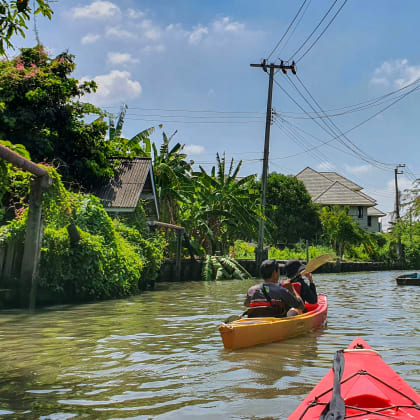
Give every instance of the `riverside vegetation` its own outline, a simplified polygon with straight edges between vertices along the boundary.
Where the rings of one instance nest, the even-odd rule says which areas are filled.
[[[130,140],[121,136],[126,107],[116,117],[81,100],[84,94],[96,92],[96,84],[92,81],[81,82],[71,77],[75,67],[75,57],[66,52],[50,58],[41,45],[24,49],[13,59],[0,61],[0,138],[5,146],[37,162],[43,162],[53,180],[53,186],[44,196],[45,226],[40,269],[40,285],[57,294],[82,299],[98,299],[128,295],[153,285],[164,256],[174,257],[175,243],[174,237],[148,233],[146,229],[147,207],[140,203],[133,216],[117,219],[110,218],[98,198],[84,193],[115,174],[119,157],[148,156],[152,157],[157,196],[163,222],[181,225],[186,228],[185,254],[206,259],[204,278],[218,278],[245,275],[232,260],[208,259],[217,254],[239,258],[254,258],[254,250],[260,216],[260,184],[255,175],[239,178],[241,162],[227,161],[225,154],[217,154],[215,164],[209,172],[199,165],[197,170],[179,142],[173,144],[176,132],[169,136],[163,131],[160,145],[151,142],[150,137],[156,127],[143,128]],[[309,248],[309,258],[331,251],[341,258],[352,260],[398,262],[414,268],[420,264],[420,220],[419,181],[407,192],[403,200],[404,214],[388,234],[369,234],[361,230],[344,208],[320,208],[313,204],[303,184],[292,176],[270,172],[267,185],[266,238],[270,257],[281,259],[297,258],[306,259],[306,241],[312,244]],[[30,175],[0,160],[0,246],[9,240],[22,240],[27,215]],[[68,232],[74,227],[78,230],[79,240],[75,243]],[[398,255],[397,249],[400,240],[405,253]],[[88,115],[96,115],[92,122],[88,122]]]

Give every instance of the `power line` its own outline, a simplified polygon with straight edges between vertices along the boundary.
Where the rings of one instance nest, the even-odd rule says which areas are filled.
[[[177,112],[183,112],[200,113],[204,113],[227,114],[261,114],[265,115],[265,112],[249,111],[227,111],[205,110],[194,110],[182,109],[178,109],[170,108],[172,109],[164,108],[155,108],[133,107],[129,107],[130,111],[132,109],[148,111],[154,111]],[[121,108],[118,106],[104,106],[101,108]]]
[[[299,19],[294,27],[292,31],[289,35],[281,49],[280,48],[279,53],[286,48],[290,40],[293,36],[296,30],[303,18],[306,12],[310,5],[311,1],[312,0],[309,0],[305,8],[299,18]]]
[[[145,121],[157,123],[165,123],[188,124],[253,124],[257,123],[259,124],[264,121],[263,120],[253,121],[208,121],[210,120],[204,121],[191,121],[169,120],[151,119],[137,118],[126,118],[126,120],[139,121]]]
[[[404,98],[399,98],[389,105],[383,108],[377,112],[361,122],[347,130],[342,133],[347,134],[358,128],[388,109],[393,105]],[[278,82],[275,78],[274,82],[304,113],[306,112],[291,96]],[[332,142],[340,137],[340,135],[335,135],[329,139],[324,141],[320,144],[311,148],[311,150],[319,148]],[[286,159],[301,155],[307,152],[301,152],[286,156],[275,158],[273,159]],[[415,89],[415,88],[406,93],[404,97],[412,93]]]
[[[284,33],[283,35],[277,43],[269,55],[268,54],[267,61],[268,61],[275,51],[279,46],[289,31],[295,21],[299,15],[307,0],[304,0],[295,16]]]
[[[319,27],[326,18],[337,2],[339,0],[335,0],[328,10],[324,15],[321,20],[315,28],[306,39],[302,44],[295,52],[290,58],[289,61],[293,59],[301,50],[306,44]]]
[[[374,104],[384,99],[404,90],[416,84],[420,81],[420,78],[417,79],[398,89],[387,93],[378,97],[373,98],[355,104],[342,107],[327,109],[326,112],[336,112],[347,109],[352,109],[364,108]],[[304,115],[307,113],[300,113],[283,111],[279,114],[287,114],[300,115]],[[315,114],[312,112],[307,112],[310,114]]]
[[[133,117],[135,116],[138,117],[148,117],[171,118],[183,118],[206,119],[258,119],[263,119],[266,117],[262,116],[210,116],[202,115],[198,116],[190,115],[166,115],[148,114],[144,114],[128,113],[125,115]]]
[[[324,29],[311,45],[296,61],[297,62],[301,61],[308,53],[318,41],[321,37],[326,31],[332,23],[343,8],[344,6],[347,2],[347,0],[345,0],[341,7],[340,7],[336,13]]]
[[[341,137],[345,134],[343,133],[339,134],[332,138],[336,139],[347,148],[362,159],[369,163],[366,159],[358,153],[346,143],[344,141]],[[323,130],[327,132],[327,134],[331,134],[334,136],[336,133],[330,128],[325,120],[320,120],[325,124],[327,129],[320,124],[320,122],[315,119],[312,120]],[[306,113],[306,111],[287,91],[275,80],[276,83],[283,91],[302,111]],[[304,96],[290,80],[288,77],[288,80],[312,109],[315,112],[319,114],[315,109]],[[325,144],[327,143],[329,142],[325,142]]]
[[[315,136],[310,133],[309,133],[297,126],[290,123],[289,121],[283,120],[282,122],[292,127],[296,130],[302,131],[305,134],[313,138],[318,141],[322,142],[322,140]],[[368,184],[366,184],[366,180],[360,178],[353,174],[352,173],[352,177],[359,181],[358,182],[362,183],[373,189],[375,188],[373,187]],[[391,198],[394,196],[392,195],[386,195],[380,194],[375,192],[374,194],[387,198]],[[340,152],[345,153],[347,153],[346,152],[338,147],[335,147],[331,144],[328,146],[332,147]],[[327,161],[330,158],[326,157],[325,157]],[[302,134],[300,138],[303,138]],[[308,151],[311,152],[311,150]]]
[[[369,163],[373,164],[375,166],[380,166],[384,169],[389,169],[390,166],[395,166],[392,164],[387,164],[379,161],[373,158],[368,155],[346,136],[344,134],[338,126],[333,122],[328,117],[326,121],[323,121],[326,126],[330,129],[333,134],[337,134],[335,130],[330,127],[332,125],[339,133],[351,146],[341,140],[343,145],[358,155],[362,159]],[[299,82],[305,90],[312,100],[323,114],[326,115],[319,104],[300,79],[298,76],[297,78]],[[311,107],[312,107],[310,103],[306,100],[304,96],[296,86],[290,78],[288,79],[292,84],[298,92]],[[328,121],[331,125],[327,125],[327,121]]]

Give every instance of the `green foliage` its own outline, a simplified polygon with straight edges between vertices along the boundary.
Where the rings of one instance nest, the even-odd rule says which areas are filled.
[[[320,215],[324,237],[328,240],[337,254],[341,257],[343,256],[344,252],[349,246],[361,244],[365,238],[365,234],[351,216],[348,215],[348,208],[343,209],[336,206],[332,208],[326,207],[322,208]]]
[[[268,258],[273,259],[284,260],[295,259],[306,260],[306,245],[304,242],[300,242],[293,247],[284,247],[280,249],[274,246],[271,246],[268,251]],[[239,240],[237,240],[231,250],[230,254],[235,256],[238,259],[255,259],[255,251],[256,245]],[[334,253],[330,247],[319,245],[316,246],[312,245],[308,247],[309,259],[328,253]]]
[[[54,293],[67,301],[110,298],[130,295],[153,285],[163,259],[164,238],[154,236],[147,238],[137,228],[125,226],[121,221],[113,221],[105,211],[99,199],[90,195],[69,192],[64,188],[60,176],[54,168],[45,166],[52,180],[52,186],[45,192],[43,200],[43,209],[46,223],[40,261],[40,286]],[[16,218],[0,228],[0,244],[15,239],[23,239],[27,215],[25,211],[20,218]],[[72,220],[76,224],[80,237],[79,243],[71,243],[67,228]]]
[[[152,234],[147,237],[137,229],[133,227],[130,227],[118,220],[113,221],[115,228],[118,232],[128,243],[144,260],[143,277],[153,285],[154,282],[158,275],[163,259],[163,255],[165,244],[165,240],[163,236],[159,234]],[[145,289],[148,285],[147,282],[142,281],[139,285],[141,290]]]
[[[253,175],[238,179],[238,175],[241,165],[241,161],[235,168],[233,158],[227,169],[225,156],[221,157],[217,153],[217,168],[213,167],[209,174],[201,167],[199,172],[193,174],[193,190],[188,198],[181,203],[180,211],[183,224],[196,242],[204,249],[206,253],[213,254],[218,250],[225,254],[236,239],[252,237],[256,231],[259,212],[258,207],[258,197],[249,193],[249,186],[253,183],[254,177]]]
[[[218,256],[213,256],[207,255],[204,259],[203,263],[202,272],[202,279],[206,281],[212,280],[233,279],[247,279],[252,277],[238,262],[231,258],[226,256],[222,257]]]
[[[105,115],[97,108],[90,104],[80,102],[79,98],[85,94],[95,92],[96,84],[92,81],[81,82],[69,76],[75,69],[74,56],[66,52],[60,54],[54,58],[49,57],[41,45],[31,48],[23,48],[18,56],[11,60],[0,60],[0,101],[3,105],[0,114],[0,138],[24,145],[35,162],[45,161],[52,162],[57,166],[65,181],[71,181],[88,187],[114,175],[112,163],[107,159],[117,155],[118,143],[106,139],[107,124],[99,118],[90,123],[85,122],[84,118],[89,114]]]
[[[29,192],[29,179],[32,177],[30,173],[14,168],[11,164],[0,158],[0,224],[15,217],[21,217],[27,206],[27,199]],[[28,159],[30,159],[29,154],[24,146],[20,144],[13,144],[8,141],[0,141],[0,144]]]
[[[307,192],[303,183],[293,176],[288,176],[274,172],[269,174],[267,181],[266,204],[267,202],[266,215],[268,219],[267,228],[272,241],[278,244],[293,244],[303,239],[312,239],[321,233],[321,225],[316,205],[312,203],[310,195]]]
[[[187,201],[191,188],[191,179],[192,163],[185,160],[187,156],[183,151],[184,145],[178,143],[170,149],[170,143],[177,132],[176,131],[169,137],[163,131],[163,142],[159,150],[159,152],[154,142],[152,146],[153,152],[153,167],[155,184],[161,215],[161,220],[168,223],[175,224],[179,223],[179,214],[180,202]]]
[[[138,133],[130,139],[122,138],[122,133],[126,112],[128,108],[126,104],[124,104],[121,110],[116,122],[114,114],[110,114],[109,127],[109,140],[116,145],[115,152],[115,156],[122,157],[151,157],[151,144],[150,137],[155,130],[155,127],[149,128]]]
[[[32,13],[37,14],[41,14],[47,18],[51,19],[53,12],[47,0],[35,0],[32,4],[36,7],[32,10],[29,0],[20,0],[12,1],[0,0],[0,55],[4,54],[6,48],[14,48],[11,39],[15,34],[25,38],[25,32],[28,28],[27,23],[30,19]]]

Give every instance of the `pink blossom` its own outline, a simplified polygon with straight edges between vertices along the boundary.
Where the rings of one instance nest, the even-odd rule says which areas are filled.
[[[25,69],[24,65],[23,63],[19,61],[20,62],[17,62],[16,66],[17,70],[21,71]]]

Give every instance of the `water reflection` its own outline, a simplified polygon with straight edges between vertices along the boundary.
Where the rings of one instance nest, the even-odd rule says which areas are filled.
[[[214,418],[285,418],[329,369],[336,349],[346,347],[355,335],[361,335],[383,355],[384,359],[416,389],[420,389],[420,357],[418,335],[419,295],[408,288],[396,287],[394,279],[398,272],[317,276],[318,290],[328,294],[329,305],[328,328],[282,342],[229,352],[224,350],[217,328],[220,321],[229,315],[242,312],[242,301],[247,289],[254,281],[237,281],[173,284],[158,284],[157,290],[129,299],[74,306],[53,307],[31,315],[17,311],[7,311],[0,314],[0,348],[2,355],[0,370],[0,418],[44,418],[65,419],[74,417],[102,419],[131,418]]]

